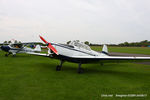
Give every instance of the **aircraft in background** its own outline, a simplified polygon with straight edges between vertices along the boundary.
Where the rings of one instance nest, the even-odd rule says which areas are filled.
[[[108,46],[104,45],[101,53],[93,50],[87,45],[78,41],[69,42],[71,43],[69,44],[52,43],[46,41],[43,37],[40,36],[41,40],[47,44],[48,52],[48,54],[39,53],[35,53],[31,52],[27,54],[30,54],[42,56],[58,59],[60,60],[60,65],[56,66],[56,70],[59,71],[61,70],[62,66],[62,64],[66,61],[76,63],[78,63],[78,73],[82,73],[83,71],[82,67],[81,69],[81,64],[92,63],[100,63],[102,64],[106,62],[120,62],[129,61],[146,60],[150,60],[150,57],[132,57],[116,56],[109,56],[107,47]]]
[[[33,42],[31,43],[15,43],[7,45],[5,44],[0,44],[3,46],[0,46],[0,49],[3,51],[8,52],[4,55],[7,56],[9,56],[11,54],[14,56],[16,56],[17,53],[21,53],[34,52],[41,52],[41,48],[40,45],[35,45],[37,46],[33,49],[28,47],[26,47],[26,45],[31,44],[33,44]]]

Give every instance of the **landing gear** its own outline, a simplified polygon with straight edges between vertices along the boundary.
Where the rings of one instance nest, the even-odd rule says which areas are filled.
[[[62,64],[65,62],[62,60],[60,60],[60,65],[57,65],[56,67],[56,71],[60,71],[62,67]],[[77,71],[79,74],[83,73],[84,70],[81,68],[81,63],[79,63],[79,66]]]
[[[10,53],[6,53],[5,56],[6,57],[8,57],[11,53],[13,57],[15,57],[16,55],[16,53],[14,53],[14,54],[9,52]]]
[[[81,68],[81,63],[79,63],[78,71],[76,71],[80,74],[83,73],[84,70]]]
[[[9,54],[5,54],[5,57],[8,57]]]
[[[12,53],[9,53],[7,54],[6,52],[5,57],[7,57]]]
[[[100,63],[101,66],[105,65],[103,64],[105,63]]]
[[[16,54],[13,54],[13,57],[16,57]]]
[[[60,71],[61,70],[61,66],[57,65],[56,67],[56,71]]]
[[[62,60],[61,59],[60,63],[61,64],[56,66],[56,71],[60,71],[63,63],[65,62]]]

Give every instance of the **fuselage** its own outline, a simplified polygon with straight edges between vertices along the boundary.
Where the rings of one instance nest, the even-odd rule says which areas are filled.
[[[92,56],[90,57],[95,56],[93,57],[100,56],[108,56],[102,53],[100,53],[90,49],[86,49],[79,47],[70,45],[55,43],[51,43],[54,48],[56,48],[57,52],[58,50],[59,55],[56,56],[57,59],[65,60],[70,62],[81,63],[79,62],[84,63],[86,63],[92,61],[90,62],[94,62],[92,60],[88,61],[89,60],[84,61],[86,60],[82,61],[81,59],[76,59],[72,57],[77,56]]]
[[[19,48],[12,47],[8,45],[6,46],[1,46],[1,50],[2,50],[9,53],[13,54],[20,53],[33,52],[37,51],[36,50],[29,48],[25,47]]]

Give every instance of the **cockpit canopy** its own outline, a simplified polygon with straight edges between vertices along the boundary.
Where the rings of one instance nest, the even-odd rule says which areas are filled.
[[[23,44],[10,44],[11,47],[20,48],[22,48]]]
[[[71,41],[69,44],[69,45],[76,46],[76,47],[88,50],[91,50],[91,48],[87,45],[82,42],[77,41],[79,40],[73,40],[75,41]]]

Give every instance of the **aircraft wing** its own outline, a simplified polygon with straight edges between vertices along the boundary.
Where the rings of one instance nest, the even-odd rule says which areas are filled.
[[[22,44],[26,45],[31,44],[44,44],[40,42],[24,42],[22,43],[11,43],[12,44],[17,45],[18,44]],[[4,43],[0,43],[0,45],[9,45],[10,43]]]
[[[123,60],[130,59],[128,60],[133,59],[145,59],[145,60],[149,59],[150,61],[150,57],[139,57],[133,56],[129,57],[123,56],[70,56],[73,58],[86,59],[113,59],[111,60],[115,59],[119,59],[117,60],[121,59]]]
[[[70,56],[56,55],[63,58],[67,58],[67,60],[70,59],[68,60],[75,61],[80,62],[80,61],[84,63],[99,62],[110,62],[108,63],[115,62],[135,62],[146,61],[150,61],[150,57],[133,57],[135,56],[130,57],[118,56]],[[41,56],[50,57],[50,55],[48,54],[38,53],[30,52],[26,52],[29,54]]]
[[[21,44],[25,45],[32,44],[44,44],[40,42],[25,42],[23,43],[13,43],[11,44],[17,45]]]
[[[92,62],[93,61],[108,62],[131,62],[136,61],[134,62],[146,61],[150,61],[150,57],[133,57],[135,56],[130,57],[118,56],[74,56],[70,57],[70,58],[79,60],[87,62],[87,61],[91,62],[90,61]]]
[[[37,55],[38,56],[42,56],[49,57],[49,54],[39,53],[29,52],[25,52],[28,54]]]

